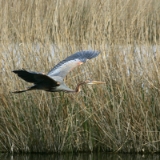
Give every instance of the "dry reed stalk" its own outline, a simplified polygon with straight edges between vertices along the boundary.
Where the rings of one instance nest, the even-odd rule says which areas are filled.
[[[0,66],[1,70],[0,91],[0,151],[7,152],[63,152],[86,151],[106,151],[129,152],[160,152],[160,123],[159,118],[160,114],[159,89],[160,84],[159,73],[160,68],[159,63],[159,40],[160,26],[159,11],[160,3],[156,0],[144,0],[140,1],[136,0],[108,1],[79,0],[75,2],[74,0],[59,1],[53,0],[43,1],[9,1],[1,0],[0,29]],[[13,69],[24,68],[46,73],[50,69],[59,61],[78,50],[93,49],[102,51],[101,55],[97,58],[76,69],[68,75],[65,81],[70,86],[74,88],[77,82],[86,79],[93,79],[106,81],[106,85],[102,86],[83,87],[82,92],[77,95],[61,93],[48,93],[41,91],[34,91],[18,95],[14,95],[9,92],[15,89],[25,87],[29,84],[20,80],[11,72]],[[155,52],[153,48],[157,48],[156,54]]]

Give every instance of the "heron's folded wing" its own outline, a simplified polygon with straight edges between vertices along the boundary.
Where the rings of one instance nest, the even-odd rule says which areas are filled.
[[[87,59],[91,59],[99,55],[100,52],[96,51],[92,51],[88,50],[90,51],[83,51],[77,52],[74,54],[68,57],[62,61],[57,64],[53,69],[48,72],[48,74],[50,77],[55,76],[59,76],[63,78],[74,68],[79,65],[80,65],[85,62],[86,62]]]

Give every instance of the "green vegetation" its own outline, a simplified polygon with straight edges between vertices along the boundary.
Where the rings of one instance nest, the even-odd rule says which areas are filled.
[[[160,152],[160,77],[159,73],[160,49],[159,43],[160,33],[160,2],[156,0],[123,0],[119,1],[105,0],[68,0],[64,1],[58,0],[42,0],[28,1],[2,0],[0,3],[1,8],[0,15],[0,152],[67,152],[90,151],[140,152]],[[105,81],[106,85],[89,86],[83,87],[82,92],[78,94],[54,93],[49,93],[42,91],[35,91],[19,94],[12,94],[11,91],[26,88],[28,84],[15,76],[11,71],[15,69],[23,68],[46,73],[56,64],[65,57],[77,51],[91,49],[100,50],[101,54],[96,58],[77,68],[66,77],[65,81],[68,86],[74,88],[78,82],[89,78],[89,79]],[[157,48],[156,53],[153,53],[153,48]]]

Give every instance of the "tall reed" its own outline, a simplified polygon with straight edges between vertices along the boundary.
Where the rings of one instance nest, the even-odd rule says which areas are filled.
[[[159,44],[160,22],[160,2],[156,0],[126,0],[117,1],[107,0],[76,0],[78,1],[71,0],[61,1],[57,0],[13,1],[9,1],[1,0],[0,25],[0,76],[0,152],[67,152],[90,151],[140,152],[160,152],[160,113],[159,88],[160,84],[159,73],[160,48]],[[65,83],[73,89],[79,81],[89,79],[105,81],[106,85],[92,86],[85,86],[80,94],[52,93],[47,93],[43,91],[34,91],[21,94],[12,94],[11,91],[27,87],[28,83],[24,82],[14,75],[11,71],[15,69],[24,68],[35,71],[47,73],[53,66],[66,57],[77,51],[87,49],[100,50],[101,54],[96,58],[88,62],[67,75]]]

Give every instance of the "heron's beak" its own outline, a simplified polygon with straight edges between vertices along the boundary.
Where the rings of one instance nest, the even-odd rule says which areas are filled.
[[[99,81],[91,81],[86,84],[105,84],[105,82]]]

